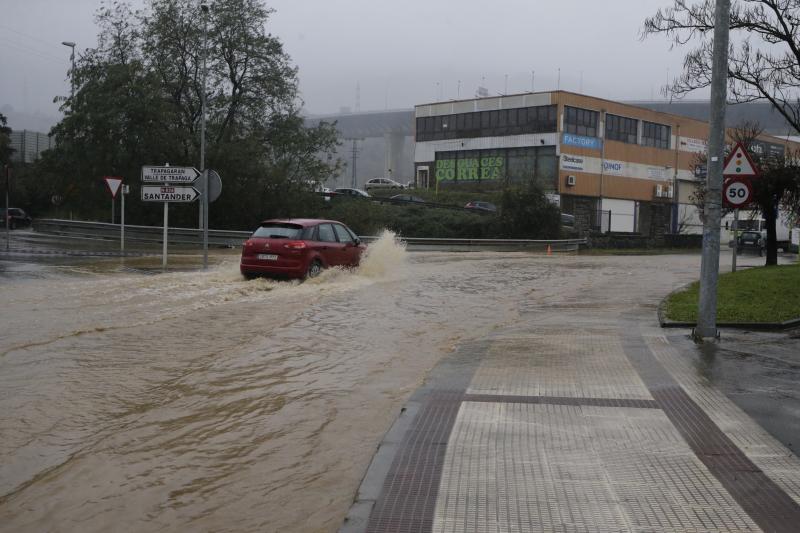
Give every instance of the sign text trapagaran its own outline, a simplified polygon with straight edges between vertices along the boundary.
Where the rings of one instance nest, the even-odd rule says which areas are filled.
[[[145,183],[183,183],[188,184],[194,182],[200,174],[196,168],[192,167],[145,166],[144,166],[143,165],[141,173],[141,181]]]

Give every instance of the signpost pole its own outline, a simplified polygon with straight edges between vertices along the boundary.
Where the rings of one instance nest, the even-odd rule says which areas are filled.
[[[208,170],[204,170],[202,174],[203,186],[202,198],[203,212],[203,268],[208,270],[208,240],[209,218],[208,214],[209,208],[209,174]]]
[[[112,194],[111,209],[111,223],[114,224],[115,222],[115,198]]]
[[[127,192],[127,185],[122,185],[121,196],[121,206],[120,243],[120,251],[123,252],[125,248],[124,243],[125,213],[125,196]]]
[[[10,167],[7,165],[5,165],[5,171],[6,185],[5,190],[5,218],[6,240],[6,251],[8,252],[10,249],[10,227],[9,204],[10,174]]]
[[[167,265],[167,259],[168,237],[168,208],[169,202],[164,202],[163,221],[163,233],[162,256],[162,268],[166,269]]]
[[[737,266],[737,258],[738,236],[739,209],[734,209],[733,232],[732,262],[732,272],[736,272]]]

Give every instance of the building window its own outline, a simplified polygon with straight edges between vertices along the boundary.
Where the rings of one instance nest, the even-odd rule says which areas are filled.
[[[638,120],[610,114],[606,114],[605,119],[605,137],[608,139],[633,144],[637,144],[638,140]]]
[[[535,133],[553,133],[557,131],[557,107],[553,105],[536,107],[466,113],[428,117],[421,117],[416,119],[416,141],[428,141],[463,138],[517,135]]]
[[[642,141],[642,145],[665,149],[669,149],[670,147],[671,127],[666,125],[643,121]]]
[[[569,106],[565,106],[564,126],[565,132],[583,136],[597,137],[598,112]]]

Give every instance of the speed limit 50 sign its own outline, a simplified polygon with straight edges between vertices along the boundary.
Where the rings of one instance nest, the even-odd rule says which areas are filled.
[[[730,178],[726,179],[723,188],[723,202],[725,207],[737,209],[747,207],[752,200],[752,185],[748,178]]]

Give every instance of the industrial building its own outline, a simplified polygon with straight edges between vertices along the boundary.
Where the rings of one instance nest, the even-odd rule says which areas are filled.
[[[47,134],[26,130],[13,130],[10,135],[10,146],[13,151],[11,155],[11,161],[19,163],[31,163],[37,160],[44,151],[55,147],[55,138]]]
[[[654,237],[667,233],[701,233],[701,225],[691,198],[697,183],[706,177],[702,159],[707,149],[709,125],[703,121],[594,97],[563,91],[552,91],[423,104],[415,107],[415,184],[423,188],[450,187],[483,189],[533,181],[560,203],[563,212],[573,214],[579,231],[595,230],[636,233]],[[766,156],[782,156],[787,148],[796,151],[800,144],[763,134],[753,148]]]

